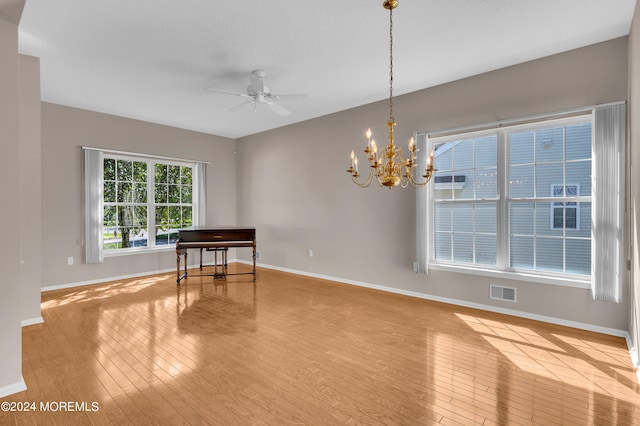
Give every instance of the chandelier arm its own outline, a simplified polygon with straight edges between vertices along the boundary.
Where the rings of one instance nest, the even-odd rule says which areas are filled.
[[[429,183],[427,182],[419,183],[415,183],[411,182],[411,186],[414,188],[420,188],[424,187]]]
[[[357,185],[363,188],[368,187],[372,182],[374,178],[375,172],[376,169],[374,167],[370,167],[370,172],[368,177],[366,181],[362,182],[359,181],[358,178],[360,175],[356,173],[352,173],[352,181]]]
[[[412,176],[412,178],[410,181],[411,186],[414,188],[420,188],[426,186],[430,181],[430,179],[423,182],[420,182],[416,181]]]
[[[411,179],[412,181],[411,185],[415,188],[423,187],[427,185],[431,180],[436,170],[432,166],[431,168],[427,167],[427,169],[425,169],[425,175],[421,176],[426,180],[424,182],[420,182],[416,180],[414,176],[412,175]]]

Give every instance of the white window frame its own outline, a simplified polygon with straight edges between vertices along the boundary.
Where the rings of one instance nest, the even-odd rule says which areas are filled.
[[[565,184],[551,184],[550,189],[550,196],[564,199],[560,201],[555,201],[550,204],[550,230],[564,230],[569,232],[574,231],[580,231],[581,227],[580,218],[580,202],[578,201],[571,200],[572,197],[577,197],[580,192],[580,184],[578,183],[573,184],[569,183]],[[554,214],[556,209],[561,209],[565,210],[570,209],[575,210],[576,218],[576,228],[567,228],[566,226],[558,227],[555,226],[555,216]],[[570,195],[565,192],[565,195],[556,195],[556,189],[558,187],[565,190],[569,187],[576,187],[575,195]],[[575,203],[575,206],[567,206],[566,203]],[[566,223],[566,215],[565,217],[565,225]],[[556,205],[557,202],[561,205]]]
[[[147,246],[140,246],[125,248],[108,249],[104,248],[104,256],[108,257],[124,255],[149,251],[155,251],[174,250],[173,244],[166,244],[156,245],[155,233],[156,223],[155,207],[166,203],[155,203],[155,167],[157,164],[182,167],[190,167],[192,170],[192,203],[179,203],[180,208],[187,205],[191,206],[192,212],[192,223],[194,223],[197,206],[196,193],[196,188],[195,173],[196,163],[184,161],[160,159],[148,158],[134,155],[105,153],[103,161],[109,159],[147,163],[147,199],[146,203],[132,203],[132,205],[143,205],[147,207]],[[103,206],[114,205],[119,203],[108,203],[103,201]]]
[[[535,270],[524,270],[514,269],[509,266],[510,241],[509,228],[509,202],[518,200],[509,198],[509,148],[506,135],[511,132],[557,125],[567,125],[584,122],[591,121],[592,125],[592,144],[593,142],[593,113],[575,117],[543,120],[521,125],[503,126],[475,131],[469,131],[438,137],[430,137],[428,151],[432,150],[435,145],[462,139],[470,138],[490,134],[497,134],[497,172],[498,176],[497,213],[496,263],[495,267],[483,264],[457,263],[453,261],[435,260],[434,231],[435,205],[434,195],[435,179],[430,183],[429,195],[427,199],[429,209],[427,231],[427,243],[430,248],[429,268],[432,269],[474,274],[568,286],[582,288],[590,288],[591,276],[586,276],[561,273],[551,273]],[[538,202],[553,201],[553,194],[548,198],[536,198]],[[591,201],[591,197],[576,197],[576,201]],[[473,202],[478,202],[483,200],[469,200]]]
[[[103,237],[104,219],[104,156],[116,156],[123,157],[129,160],[144,161],[150,160],[153,162],[167,164],[175,163],[192,167],[192,215],[193,227],[206,226],[207,171],[206,170],[209,163],[198,160],[183,159],[143,153],[137,153],[107,149],[83,146],[84,156],[84,164],[83,175],[84,185],[83,198],[85,238],[84,242],[85,250],[84,263],[89,264],[99,264],[104,262],[105,254]],[[109,256],[116,256],[172,250],[171,244],[160,246],[109,250]],[[155,228],[155,216],[148,221],[147,226],[153,225]],[[155,193],[152,191],[154,198],[155,203]]]

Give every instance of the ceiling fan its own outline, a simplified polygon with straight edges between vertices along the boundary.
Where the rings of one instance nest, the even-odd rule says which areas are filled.
[[[247,88],[245,93],[232,92],[210,88],[207,88],[209,91],[248,98],[244,102],[230,109],[232,111],[238,110],[246,105],[253,104],[255,112],[258,103],[263,103],[271,110],[282,116],[288,116],[290,111],[274,101],[295,101],[308,99],[308,96],[303,94],[291,94],[277,95],[272,93],[270,88],[264,84],[264,78],[266,74],[263,70],[253,70],[249,76],[250,84]]]

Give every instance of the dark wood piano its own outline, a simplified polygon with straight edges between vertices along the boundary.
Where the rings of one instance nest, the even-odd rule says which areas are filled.
[[[253,274],[253,281],[256,281],[256,229],[252,227],[230,226],[224,226],[220,227],[196,227],[179,230],[176,245],[177,269],[177,285],[180,285],[180,281],[188,276],[187,269],[188,249],[200,249],[200,268],[202,271],[202,254],[203,250],[214,252],[215,258],[214,266],[215,270],[213,274],[199,274],[202,275],[212,276],[215,278],[223,278],[227,275],[234,275]],[[227,274],[227,250],[232,247],[251,247],[253,251],[253,272],[233,274]],[[181,275],[181,256],[184,260],[184,273]],[[218,254],[222,255],[222,265],[218,265]]]

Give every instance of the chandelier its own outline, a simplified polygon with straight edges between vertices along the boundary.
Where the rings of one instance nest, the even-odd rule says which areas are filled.
[[[387,146],[378,153],[378,148],[370,130],[366,131],[367,145],[364,150],[370,165],[370,171],[367,180],[363,182],[359,180],[358,161],[354,151],[351,152],[351,165],[347,171],[351,176],[354,183],[361,187],[368,187],[375,179],[381,187],[385,186],[390,189],[397,186],[405,188],[409,185],[416,188],[425,186],[430,180],[435,170],[433,166],[433,150],[428,158],[426,168],[422,177],[426,180],[422,181],[416,180],[414,169],[417,164],[417,147],[412,136],[408,145],[409,156],[404,161],[402,153],[402,149],[394,144],[394,127],[396,123],[393,116],[393,20],[392,11],[399,5],[397,0],[384,0],[383,7],[389,11],[390,21],[390,46],[389,101],[389,118],[386,125],[389,129],[389,138]]]

